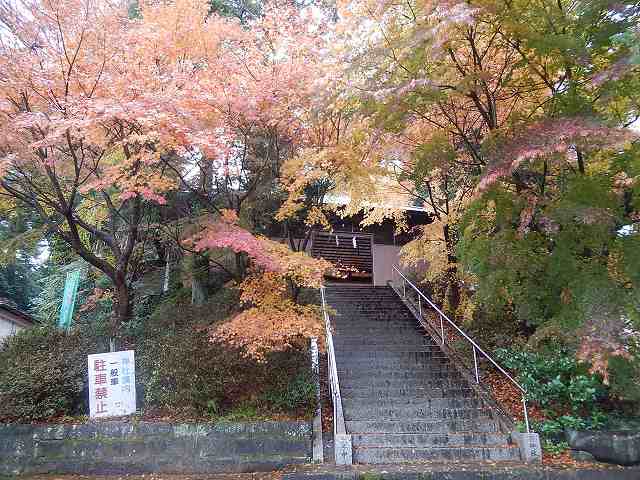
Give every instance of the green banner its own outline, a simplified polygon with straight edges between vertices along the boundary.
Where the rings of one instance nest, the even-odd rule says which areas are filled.
[[[70,328],[80,279],[80,270],[75,270],[68,273],[66,277],[65,286],[58,324],[59,328],[64,329],[68,329]]]

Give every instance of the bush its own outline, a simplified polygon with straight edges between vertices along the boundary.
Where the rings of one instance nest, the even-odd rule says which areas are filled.
[[[87,368],[87,355],[98,351],[96,343],[80,329],[74,329],[69,333],[63,332],[52,326],[43,326],[24,330],[9,338],[0,348],[0,421],[32,421],[79,413],[83,403],[83,384]]]
[[[570,352],[561,350],[552,352],[539,353],[513,349],[497,349],[496,354],[498,361],[507,368],[517,373],[517,379],[526,390],[528,399],[536,403],[542,407],[560,414],[571,412],[575,414],[583,414],[593,410],[599,402],[606,398],[608,392],[599,375],[589,374],[587,365],[577,361],[574,355]]]
[[[564,432],[569,429],[576,430],[595,430],[603,428],[609,422],[609,415],[601,410],[596,409],[589,415],[581,417],[570,415],[563,415],[556,418],[549,419],[539,422],[532,422],[534,431],[538,432],[542,438],[554,442],[562,441],[564,438]]]
[[[282,385],[274,389],[267,391],[263,396],[264,401],[274,410],[284,413],[300,412],[306,416],[310,416],[314,413],[316,398],[316,386],[315,379],[310,369],[302,369],[294,378]]]
[[[308,349],[293,349],[268,355],[262,364],[242,356],[242,352],[223,343],[211,343],[209,327],[228,317],[237,305],[237,291],[222,288],[205,306],[191,306],[189,295],[178,292],[174,296],[162,299],[152,299],[139,311],[146,312],[123,325],[123,336],[118,339],[119,348],[136,350],[136,382],[144,386],[144,409],[150,414],[160,413],[171,418],[209,418],[246,419],[273,415],[306,416],[313,412],[315,394]],[[104,336],[95,324],[79,324],[68,334],[51,325],[41,326],[19,332],[0,347],[0,421],[38,421],[85,413],[87,408],[83,390],[87,367],[87,355],[106,351]]]
[[[308,383],[310,364],[308,351],[293,349],[268,355],[264,363],[258,363],[244,356],[242,351],[221,343],[213,343],[210,339],[210,326],[222,320],[230,314],[237,303],[237,297],[227,289],[223,289],[204,306],[192,306],[188,297],[178,295],[159,305],[151,316],[142,320],[136,329],[136,336],[129,339],[131,347],[135,345],[139,380],[145,385],[145,407],[202,417],[237,416],[238,411],[255,411],[255,415],[262,416],[274,413],[305,415],[314,404],[310,400]]]
[[[610,383],[610,390],[611,396],[623,402],[620,406],[631,413],[636,415],[640,414],[640,355],[635,347],[631,352],[632,354],[631,358],[614,357],[609,361]]]
[[[566,429],[581,430],[593,430],[605,428],[615,416],[608,410],[610,390],[604,385],[600,376],[589,373],[587,365],[577,361],[572,353],[567,349],[546,350],[542,353],[511,349],[500,349],[495,353],[503,365],[517,373],[517,379],[527,391],[528,399],[540,405],[547,419],[532,422],[532,428],[541,435],[545,450],[550,453],[561,453],[566,447],[564,442]]]

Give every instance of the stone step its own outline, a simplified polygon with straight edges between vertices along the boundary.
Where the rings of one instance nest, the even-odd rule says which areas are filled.
[[[397,306],[401,305],[398,299],[392,295],[382,295],[375,297],[363,296],[365,295],[357,296],[349,295],[351,296],[343,296],[331,298],[325,298],[326,302],[331,306],[334,306],[348,308],[355,308],[372,309],[377,307],[382,308],[389,308],[392,306]],[[400,308],[399,311],[403,311]]]
[[[346,388],[369,388],[378,390],[383,389],[421,387],[436,382],[450,381],[457,380],[462,382],[463,378],[458,375],[453,375],[449,371],[437,372],[422,373],[418,378],[393,378],[375,377],[372,375],[361,375],[337,374],[341,387]]]
[[[366,398],[384,398],[407,397],[414,398],[418,397],[427,398],[431,398],[433,389],[449,389],[456,390],[469,388],[468,384],[462,381],[458,382],[452,381],[435,381],[425,382],[418,386],[413,385],[409,387],[398,388],[394,387],[350,387],[344,386],[340,380],[341,395],[347,398],[359,399]]]
[[[375,373],[384,374],[401,374],[405,372],[416,373],[428,373],[434,371],[451,371],[453,374],[458,371],[447,357],[433,356],[429,358],[411,359],[386,357],[388,358],[370,358],[366,356],[359,356],[349,355],[348,352],[341,352],[336,346],[336,357],[337,367],[339,371],[347,371],[357,374],[369,376]]]
[[[336,340],[343,338],[353,339],[353,337],[358,336],[361,338],[365,338],[372,342],[376,343],[388,339],[394,342],[405,340],[407,339],[428,338],[423,336],[421,331],[417,329],[406,329],[402,328],[394,329],[380,329],[366,328],[356,329],[346,326],[333,326],[332,333]]]
[[[338,295],[342,298],[353,293],[360,293],[364,295],[393,295],[397,297],[392,288],[385,285],[365,285],[361,286],[357,285],[344,286],[334,285],[325,287],[325,294],[330,295],[334,294]]]
[[[479,401],[474,390],[468,388],[464,389],[429,389],[424,395],[408,396],[394,396],[390,395],[384,396],[378,396],[368,399],[364,397],[348,398],[342,394],[342,399],[343,405],[353,404],[358,405],[364,404],[367,402],[381,406],[410,405],[424,405],[425,402],[434,401],[445,398],[449,399],[454,398],[459,400],[472,399]]]
[[[444,353],[438,345],[434,345],[416,342],[412,343],[401,342],[372,345],[354,344],[352,343],[346,344],[339,340],[339,336],[334,339],[334,346],[338,347],[348,352],[377,353],[375,355],[396,353],[409,352],[433,352]]]
[[[469,388],[469,386],[454,365],[444,359],[433,359],[427,362],[423,361],[412,362],[408,361],[390,361],[386,366],[377,359],[373,359],[368,363],[366,358],[353,358],[346,362],[344,357],[338,356],[338,374],[340,381],[358,388],[368,386],[405,387],[409,388],[413,386],[421,388],[458,388],[446,384],[447,380],[457,383],[464,383],[463,388]]]
[[[384,295],[377,298],[354,298],[356,297],[327,299],[327,305],[337,310],[343,310],[356,309],[372,311],[373,310],[382,310],[389,311],[395,308],[395,311],[399,313],[407,313],[407,310],[400,308],[403,304],[391,296]]]
[[[454,376],[458,371],[454,366],[451,361],[444,357],[432,357],[428,359],[420,359],[416,360],[404,359],[382,358],[371,358],[356,356],[350,356],[336,351],[336,360],[338,370],[369,377],[375,372],[384,375],[384,374],[409,372],[414,374],[423,373],[427,374],[433,372],[450,372]]]
[[[350,333],[344,332],[337,333],[334,328],[333,333],[334,344],[373,346],[389,344],[390,345],[405,344],[412,345],[410,344],[433,346],[440,346],[440,344],[432,341],[430,337],[421,335],[415,332],[405,333],[394,333],[389,331],[387,335],[371,336],[366,336],[353,332]]]
[[[424,447],[443,446],[498,445],[502,446],[509,443],[509,435],[501,433],[459,433],[445,434],[441,433],[429,434],[352,434],[352,441],[354,446],[359,447],[373,446],[382,447]]]
[[[406,318],[378,316],[373,317],[369,316],[341,315],[330,319],[333,326],[342,326],[346,325],[358,328],[368,326],[379,328],[384,328],[388,329],[396,327],[419,327],[420,325],[414,318]]]
[[[360,349],[356,350],[346,349],[341,350],[336,347],[336,355],[341,357],[346,362],[368,359],[375,360],[387,360],[391,361],[402,360],[420,360],[424,359],[430,361],[436,359],[449,359],[439,348],[426,348],[422,349],[412,348],[408,348],[404,350],[394,350]]]
[[[406,398],[400,397],[392,401],[376,399],[361,401],[363,400],[356,401],[352,399],[343,398],[342,402],[344,409],[365,408],[395,408],[393,409],[410,407],[417,408],[476,408],[484,406],[484,402],[481,399],[473,397],[450,397],[428,398]]]
[[[364,374],[368,371],[379,369],[395,369],[402,370],[416,368],[436,370],[445,365],[450,364],[450,360],[445,357],[433,357],[428,359],[424,358],[414,359],[409,358],[403,359],[364,358],[343,356],[338,352],[336,352],[336,361],[338,366],[346,368],[365,370]]]
[[[386,325],[381,321],[374,321],[360,324],[360,325],[347,321],[339,322],[332,322],[333,332],[340,334],[354,336],[358,335],[362,338],[367,338],[373,336],[385,337],[390,334],[394,335],[409,336],[416,337],[425,331],[417,324],[407,322],[402,324],[398,323]]]
[[[407,310],[400,308],[403,304],[393,297],[381,296],[380,298],[370,299],[349,298],[339,299],[327,299],[327,305],[335,309],[343,309],[347,310],[352,309],[371,310],[382,310],[389,311],[395,308],[395,311],[399,313],[407,313]]]
[[[453,420],[390,421],[386,420],[349,420],[344,422],[348,433],[353,434],[359,433],[363,434],[386,433],[432,433],[500,433],[498,423],[494,420],[453,419]]]
[[[402,407],[393,407],[385,408],[360,406],[352,408],[344,408],[344,412],[345,420],[368,420],[383,419],[387,421],[398,420],[406,421],[423,420],[436,420],[441,419],[445,420],[464,419],[494,419],[493,411],[489,408],[428,408],[416,406]]]
[[[389,301],[374,305],[344,304],[335,303],[328,306],[334,311],[329,310],[329,314],[333,317],[348,317],[352,315],[363,317],[366,315],[373,317],[386,316],[392,318],[402,318],[416,320],[412,313],[404,308],[402,304],[389,303]]]
[[[426,339],[422,339],[414,336],[405,338],[401,337],[396,337],[395,339],[383,338],[375,340],[371,340],[367,343],[357,341],[352,339],[346,340],[340,336],[334,337],[334,346],[349,350],[376,351],[397,351],[436,350],[441,351],[440,346]]]
[[[357,291],[359,290],[369,292],[394,292],[388,285],[363,285],[353,284],[347,285],[341,284],[339,285],[329,285],[325,287],[325,292],[341,292]]]
[[[367,318],[386,317],[390,319],[399,318],[415,321],[416,320],[412,313],[403,309],[398,305],[392,305],[386,304],[377,306],[365,307],[354,305],[330,305],[334,312],[328,311],[332,318],[349,318],[350,316],[354,316],[362,318]]]
[[[357,288],[337,290],[325,290],[325,299],[328,301],[343,301],[346,299],[352,299],[355,301],[361,301],[370,299],[375,301],[376,299],[387,298],[397,301],[399,296],[390,288],[384,288],[372,290],[371,287],[364,287],[362,288]]]
[[[411,312],[403,308],[403,305],[392,300],[387,299],[387,300],[365,303],[350,301],[340,301],[328,302],[328,306],[330,307],[338,313],[367,312],[375,314],[379,312],[383,312],[398,315],[407,316],[411,315]]]
[[[387,342],[394,343],[402,340],[407,341],[423,342],[432,345],[436,345],[440,346],[442,342],[433,340],[425,331],[421,330],[410,329],[400,332],[390,329],[384,334],[378,336],[374,335],[365,335],[359,331],[348,332],[349,328],[345,325],[339,335],[334,324],[331,332],[335,332],[334,339],[349,343],[362,344],[370,344],[374,345]]]
[[[445,447],[420,448],[406,447],[356,447],[353,451],[354,463],[380,464],[428,461],[515,461],[520,459],[519,450],[514,447],[491,447],[475,446],[453,447]]]
[[[415,318],[410,311],[405,309],[402,304],[397,304],[387,301],[377,304],[372,304],[366,305],[351,303],[333,303],[328,306],[334,311],[329,311],[330,314],[335,313],[337,317],[343,317],[351,315],[364,315],[379,316],[383,315],[393,317],[408,318],[415,320]]]
[[[365,321],[357,320],[351,320],[347,318],[331,319],[331,324],[334,331],[339,329],[344,330],[351,330],[350,335],[362,338],[366,338],[371,335],[366,335],[360,330],[370,330],[373,332],[377,332],[381,335],[408,335],[429,337],[427,333],[419,323],[415,322],[399,322],[384,320]]]
[[[381,336],[390,334],[415,335],[423,334],[424,330],[418,323],[408,322],[399,322],[396,324],[384,324],[387,322],[375,321],[358,323],[354,321],[342,320],[332,322],[333,331],[338,332],[351,332],[350,335],[359,335],[362,337],[369,337],[376,333]]]
[[[341,312],[344,311],[355,311],[359,310],[364,311],[393,311],[399,314],[408,314],[407,310],[400,307],[404,304],[398,302],[392,298],[381,298],[381,299],[362,301],[354,299],[336,300],[329,300],[327,303],[330,307]]]
[[[375,297],[365,296],[363,295],[359,297],[351,296],[328,298],[325,297],[326,302],[331,306],[338,306],[342,308],[358,308],[369,309],[380,308],[387,309],[393,306],[397,307],[403,305],[401,301],[393,294],[391,295],[380,295]],[[398,312],[403,312],[403,309],[398,308]]]
[[[419,364],[412,368],[402,369],[397,369],[392,367],[386,368],[371,368],[355,366],[342,363],[337,367],[339,378],[346,378],[357,379],[362,378],[366,380],[373,378],[388,380],[420,381],[429,380],[435,373],[439,376],[446,373],[448,375],[461,377],[455,367],[450,363],[435,365],[429,365],[427,366]]]
[[[384,327],[393,324],[419,325],[419,323],[413,316],[405,315],[400,316],[396,313],[384,313],[380,312],[374,313],[368,313],[346,312],[342,311],[337,315],[331,315],[330,318],[332,324],[350,323],[355,324],[366,325],[367,323],[374,324]]]

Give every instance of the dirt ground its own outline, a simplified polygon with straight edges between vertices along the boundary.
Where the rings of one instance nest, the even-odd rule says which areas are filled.
[[[12,479],[19,480],[276,480],[281,477],[281,472],[263,472],[261,473],[229,474],[208,474],[194,475],[172,474],[157,474],[117,475],[61,475],[57,474],[37,475],[29,475],[14,477],[0,476],[0,480]]]

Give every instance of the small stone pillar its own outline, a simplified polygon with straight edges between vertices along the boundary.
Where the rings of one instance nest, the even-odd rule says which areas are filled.
[[[511,435],[512,440],[518,445],[520,452],[521,460],[526,463],[542,463],[542,450],[539,435],[533,432],[529,433],[513,432]]]
[[[352,450],[352,440],[350,435],[346,434],[337,434],[334,439],[335,451],[335,461],[336,465],[353,465]]]

